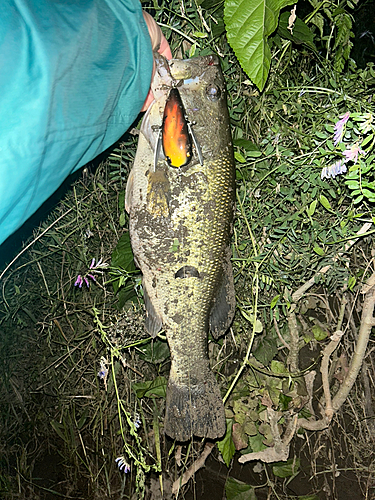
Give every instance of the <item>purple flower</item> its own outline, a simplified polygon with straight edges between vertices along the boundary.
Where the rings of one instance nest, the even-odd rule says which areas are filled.
[[[364,155],[367,153],[361,149],[358,145],[359,144],[353,144],[352,146],[347,148],[343,153],[345,157],[345,163],[349,161],[353,161],[355,165],[356,164],[358,159],[358,154]]]
[[[95,283],[96,281],[96,280],[95,276],[91,274],[87,274],[87,276],[91,278]]]
[[[79,286],[79,288],[81,288],[83,283],[83,279],[81,275],[78,275],[75,283],[74,286]]]
[[[331,178],[335,178],[336,176],[347,172],[347,168],[344,161],[342,160],[338,160],[338,161],[333,164],[333,165],[326,167],[323,168],[321,174],[321,179],[327,178],[327,179]]]
[[[102,258],[100,258],[98,262],[95,265],[95,258],[93,258],[90,265],[90,269],[97,270],[95,269],[101,268],[105,268],[109,266],[109,264],[104,262]]]
[[[106,368],[101,368],[101,369],[98,373],[98,377],[101,379],[105,379],[107,377],[108,371]]]
[[[122,456],[119,457],[115,459],[115,461],[118,466],[120,471],[123,470],[125,474],[129,472],[130,471],[130,467],[128,463],[126,462],[124,457]]]
[[[344,126],[348,120],[350,116],[350,112],[348,112],[343,115],[339,121],[337,121],[334,127],[335,134],[334,135],[334,143],[335,147],[339,142],[341,142],[344,130]]]

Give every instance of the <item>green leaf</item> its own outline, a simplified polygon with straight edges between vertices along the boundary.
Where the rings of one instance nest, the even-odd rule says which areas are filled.
[[[316,208],[317,202],[317,200],[314,200],[310,205],[310,206],[307,210],[308,216],[311,217],[314,213]]]
[[[280,9],[286,6],[294,3],[294,0],[225,0],[224,13],[224,20],[226,27],[228,40],[236,55],[242,67],[259,90],[263,90],[269,72],[271,60],[271,53],[267,38],[276,30]]]
[[[323,207],[327,209],[328,211],[333,212],[332,208],[328,200],[324,195],[320,195],[320,196],[319,200]]]
[[[267,448],[267,446],[263,444],[264,436],[260,433],[258,431],[257,435],[253,436],[249,436],[249,443],[252,451],[254,452],[258,452],[263,450]]]
[[[66,441],[66,437],[63,431],[64,429],[64,425],[56,421],[52,420],[50,423],[53,428],[60,438],[64,441]]]
[[[315,245],[313,249],[315,253],[316,253],[320,256],[324,256],[325,254],[324,250],[320,247],[317,245]]]
[[[247,151],[259,151],[259,147],[256,144],[249,140],[241,138],[240,138],[233,140],[234,145],[240,147],[244,148]]]
[[[118,200],[118,204],[119,210],[120,212],[124,211],[125,207],[125,195],[126,191],[124,190],[123,190],[119,193]]]
[[[254,357],[261,363],[266,366],[270,363],[278,351],[277,340],[269,336],[265,336],[261,338],[253,352]]]
[[[170,355],[169,348],[167,342],[159,339],[154,340],[154,341],[142,346],[138,348],[143,354],[140,354],[140,358],[150,363],[159,364],[165,361]]]
[[[179,242],[178,238],[174,238],[172,246],[169,248],[169,252],[177,252],[179,248],[180,243]]]
[[[280,295],[281,294],[277,295],[273,298],[271,302],[270,307],[272,309],[276,306],[279,300],[280,296]]]
[[[155,380],[132,384],[132,387],[136,394],[138,398],[149,397],[160,397],[165,398],[167,381],[165,377],[159,375]]]
[[[314,337],[317,341],[321,341],[325,339],[328,335],[327,331],[326,331],[318,325],[314,325],[311,329],[314,335]]]
[[[276,360],[272,360],[271,363],[271,372],[279,374],[284,373],[286,372],[286,368],[284,364],[285,363],[280,362]]]
[[[254,327],[255,334],[256,333],[261,333],[263,330],[263,326],[261,322],[261,321],[254,317],[254,315],[251,310],[251,312],[247,312],[243,309],[241,309],[241,313],[245,319],[251,323]],[[254,324],[255,321],[255,326]]]
[[[257,158],[263,155],[262,154],[260,151],[247,151],[247,156],[250,157]]]
[[[239,162],[240,163],[246,163],[246,160],[241,153],[236,151],[234,154],[235,158],[235,160]]]
[[[115,248],[112,253],[111,263],[112,267],[123,269],[127,271],[132,271],[136,269],[134,261],[133,253],[131,248],[130,237],[129,232],[125,232],[120,238]]]
[[[280,36],[287,39],[292,41],[297,44],[304,44],[315,51],[317,50],[313,41],[314,37],[312,32],[309,28],[301,19],[297,17],[293,26],[292,33],[288,28],[290,12],[283,12],[280,17],[278,32]]]
[[[353,291],[353,289],[356,283],[356,278],[354,276],[350,276],[349,280],[348,281],[348,289],[351,291]]]
[[[296,459],[289,459],[287,462],[283,462],[275,463],[272,468],[274,475],[281,478],[285,478],[289,477],[294,476],[299,472],[300,465],[300,461],[297,457]]]
[[[227,426],[226,433],[223,439],[217,443],[220,452],[228,468],[230,463],[230,462],[234,455],[235,451],[235,446],[232,439],[232,427],[233,423],[232,419],[227,419],[226,422]]]
[[[225,491],[227,500],[256,500],[255,490],[252,486],[242,482],[234,478],[229,477],[225,484]]]

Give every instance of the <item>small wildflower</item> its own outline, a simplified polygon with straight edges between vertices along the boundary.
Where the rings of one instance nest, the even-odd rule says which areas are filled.
[[[365,113],[363,116],[364,119],[365,117],[365,121],[359,125],[360,130],[365,134],[371,131],[373,131],[374,128],[373,121],[374,116],[370,113]]]
[[[134,425],[137,430],[140,427],[141,423],[140,417],[138,413],[136,413],[134,419]]]
[[[339,143],[341,142],[343,136],[344,130],[344,126],[348,120],[350,116],[350,112],[347,112],[341,117],[339,121],[337,121],[334,127],[335,134],[334,135],[334,144],[335,146]]]
[[[107,263],[103,262],[102,258],[100,258],[98,262],[95,265],[95,258],[93,258],[90,265],[90,269],[96,270],[100,268],[106,268],[110,265]]]
[[[108,369],[108,360],[102,356],[100,360],[100,369],[97,375],[104,383],[105,389],[107,389],[107,379],[109,370]]]
[[[75,283],[74,286],[79,286],[79,288],[81,288],[83,283],[83,279],[81,275],[78,275]]]
[[[87,228],[85,234],[86,238],[88,238],[89,240],[89,238],[94,236],[93,232],[89,229],[91,228]]]
[[[361,149],[358,145],[359,144],[353,144],[352,146],[346,149],[343,153],[346,159],[344,160],[345,162],[352,161],[356,164],[358,159],[358,154],[364,155],[367,153]]]
[[[115,461],[121,472],[123,470],[125,474],[129,472],[130,471],[130,467],[123,456],[121,456],[117,458],[116,457]]]
[[[347,172],[347,168],[344,161],[342,160],[338,160],[338,161],[333,164],[333,165],[326,167],[323,168],[321,174],[321,179],[327,178],[327,179],[331,178],[335,178],[336,176]]]
[[[89,270],[93,271],[91,273],[87,273],[84,275],[78,275],[78,276],[74,285],[75,286],[79,286],[81,289],[84,282],[89,289],[90,287],[90,282],[88,278],[90,278],[93,282],[97,283],[97,280],[94,274],[95,273],[103,274],[103,271],[101,269],[107,268],[110,264],[103,262],[102,258],[101,257],[97,263],[96,262],[95,258],[93,258],[89,267]]]

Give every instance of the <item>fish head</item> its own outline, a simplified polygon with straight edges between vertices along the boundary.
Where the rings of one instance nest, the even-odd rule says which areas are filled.
[[[169,61],[170,73],[176,83],[185,111],[185,115],[195,146],[195,156],[190,165],[217,157],[220,151],[231,149],[232,145],[226,92],[224,79],[218,57],[214,55],[201,56],[185,60],[176,59]]]
[[[166,158],[169,166],[188,168],[198,163],[203,163],[204,159],[209,160],[217,156],[219,152],[232,147],[229,118],[226,99],[225,83],[218,57],[214,55],[202,56],[184,60],[178,59],[168,60],[159,54],[155,53],[156,72],[151,86],[155,98],[145,115],[141,128],[141,132],[146,138],[156,156],[157,160]],[[167,143],[166,130],[172,130],[176,123],[176,130],[170,135],[171,139]],[[192,156],[192,142],[195,146]]]

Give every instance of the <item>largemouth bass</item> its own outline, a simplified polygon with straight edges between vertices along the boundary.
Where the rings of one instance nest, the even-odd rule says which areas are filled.
[[[161,329],[165,330],[171,353],[171,366],[166,398],[165,432],[172,438],[182,442],[190,439],[193,435],[213,439],[223,436],[226,427],[223,402],[217,382],[210,368],[207,350],[207,338],[209,330],[216,337],[225,333],[233,319],[235,303],[230,243],[235,203],[235,184],[234,161],[224,82],[218,58],[214,55],[183,60],[167,60],[157,55],[157,70],[152,87],[156,98],[142,121],[136,158],[127,185],[126,204],[130,217],[129,231],[135,259],[143,274],[143,285],[146,314],[145,328],[154,337]],[[179,140],[192,142],[185,150],[186,159],[178,160],[180,168],[173,168],[174,161],[166,150],[164,159],[159,137],[165,132],[165,119],[173,123],[173,113],[182,109],[187,116],[177,118],[176,123],[186,121],[195,139],[191,141],[182,122]],[[183,106],[165,105],[178,99],[171,90],[177,88]],[[173,156],[173,144],[165,147]]]

